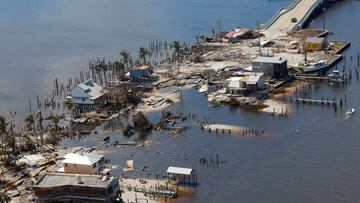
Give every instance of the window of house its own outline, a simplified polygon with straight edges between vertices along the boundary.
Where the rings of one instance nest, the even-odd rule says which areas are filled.
[[[69,165],[66,163],[63,165],[66,167]]]
[[[82,101],[85,102],[85,98],[82,98]]]

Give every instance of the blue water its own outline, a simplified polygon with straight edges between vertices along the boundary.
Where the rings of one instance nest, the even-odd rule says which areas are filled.
[[[337,88],[324,83],[321,88],[312,91],[313,98],[328,97],[342,97],[346,94],[348,99],[344,107],[336,112],[327,106],[299,105],[291,104],[293,112],[290,117],[283,119],[266,114],[249,112],[245,110],[226,107],[220,108],[209,107],[205,97],[194,90],[190,90],[183,93],[181,103],[174,105],[171,109],[178,112],[198,114],[200,118],[207,118],[218,123],[238,125],[258,129],[263,129],[271,135],[249,139],[236,136],[217,135],[204,132],[194,125],[185,135],[177,136],[160,132],[154,132],[145,139],[152,141],[143,148],[124,147],[100,147],[114,152],[107,155],[115,164],[124,165],[127,159],[135,159],[135,166],[148,168],[145,172],[135,171],[135,175],[144,176],[149,173],[153,175],[164,172],[169,165],[189,167],[195,168],[198,172],[201,185],[195,191],[193,195],[180,198],[178,202],[359,202],[360,160],[359,114],[349,117],[345,116],[346,109],[352,107],[360,109],[359,100],[360,82],[354,78],[351,83],[346,86]],[[360,41],[358,37],[360,25],[352,22],[360,21],[358,10],[360,6],[360,1],[342,1],[327,10],[326,15],[326,27],[336,33],[330,38],[351,40],[352,45],[345,53],[347,60],[337,65],[339,69],[346,68],[351,68],[354,75],[354,67],[356,63],[356,56],[360,49]],[[121,130],[113,132],[89,136],[75,142],[66,140],[63,145],[75,145],[92,146],[96,143],[100,143],[104,136],[110,135],[113,140],[128,140],[139,139],[139,137],[125,138],[121,135]],[[201,157],[213,156],[217,153],[226,163],[214,168],[202,166],[197,159]],[[319,15],[309,26],[321,29],[323,22],[323,15]],[[151,118],[156,119],[160,115],[152,113]],[[353,62],[349,59],[353,55]]]
[[[140,46],[147,46],[149,42],[158,40],[167,41],[175,40],[193,42],[196,34],[208,34],[216,27],[216,21],[221,20],[223,29],[227,29],[238,26],[255,27],[256,21],[264,22],[272,16],[277,9],[288,4],[289,0],[268,1],[262,0],[225,1],[211,0],[78,0],[15,0],[0,0],[0,112],[5,115],[11,110],[16,110],[19,118],[24,117],[23,112],[29,112],[28,99],[33,100],[35,106],[36,96],[42,97],[50,95],[53,81],[56,77],[65,82],[70,77],[77,76],[80,70],[88,70],[87,64],[89,60],[98,56],[104,56],[112,60],[117,59],[119,50],[126,49],[133,52],[133,58],[137,57],[137,51]]]
[[[359,113],[347,118],[344,113],[349,106],[360,110],[359,80],[354,79],[351,83],[343,88],[335,88],[325,84],[318,90],[313,90],[313,96],[317,98],[324,96],[339,98],[348,95],[347,104],[336,112],[331,108],[307,105],[293,106],[293,114],[285,120],[266,114],[250,112],[242,109],[209,107],[205,97],[193,89],[182,93],[183,101],[170,108],[175,111],[198,114],[200,118],[205,117],[218,123],[238,125],[264,130],[270,134],[267,136],[247,139],[240,136],[216,135],[205,132],[192,125],[185,135],[177,136],[161,132],[154,132],[146,137],[136,137],[126,138],[122,136],[121,126],[109,124],[105,127],[108,131],[74,140],[65,140],[62,145],[89,146],[100,144],[105,136],[110,135],[112,140],[122,140],[145,139],[152,142],[144,147],[127,147],[99,146],[104,150],[111,150],[112,153],[105,155],[115,164],[124,166],[127,159],[135,159],[135,175],[145,176],[147,173],[164,175],[168,165],[174,165],[194,168],[198,171],[200,186],[195,190],[193,195],[180,198],[178,202],[360,202],[360,158]],[[10,110],[27,111],[27,99],[48,94],[52,79],[56,77],[65,78],[87,68],[87,61],[94,56],[104,56],[115,60],[118,51],[125,48],[134,52],[141,46],[153,40],[168,40],[193,41],[197,33],[210,33],[218,19],[222,20],[224,29],[239,26],[254,27],[257,20],[264,23],[280,7],[284,7],[291,1],[232,0],[226,1],[204,0],[184,1],[176,0],[130,0],[110,1],[80,0],[74,1],[66,0],[12,1],[1,1],[0,12],[0,107],[1,112],[6,113]],[[360,49],[360,40],[358,36],[360,29],[359,1],[350,0],[339,2],[326,11],[326,27],[336,33],[330,38],[352,40],[352,45],[345,53],[347,60],[345,68],[354,67],[356,56]],[[201,157],[213,156],[217,153],[226,163],[214,168],[202,166],[197,159]],[[309,27],[322,27],[323,15],[319,15]],[[156,121],[159,115],[155,113],[149,116]],[[139,171],[144,166],[149,168],[144,172]],[[354,61],[350,62],[350,56],[354,56]],[[344,62],[337,66],[343,67]]]

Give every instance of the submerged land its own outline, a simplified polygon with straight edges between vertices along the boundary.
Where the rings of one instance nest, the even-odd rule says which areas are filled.
[[[67,154],[106,154],[95,146],[91,148],[62,148],[57,145],[62,139],[79,136],[84,136],[97,131],[96,127],[105,122],[120,118],[128,118],[129,122],[120,134],[131,136],[138,133],[145,134],[151,131],[166,131],[175,135],[186,134],[188,127],[180,125],[185,121],[192,121],[195,127],[211,133],[233,135],[248,138],[270,136],[270,133],[260,129],[254,129],[243,126],[216,123],[210,118],[200,118],[194,115],[168,111],[168,107],[182,101],[182,92],[191,88],[195,88],[205,95],[211,105],[215,108],[225,105],[244,108],[254,112],[268,113],[280,118],[291,116],[292,111],[290,103],[310,103],[331,106],[336,112],[347,98],[309,98],[309,91],[319,85],[319,81],[326,81],[338,86],[346,85],[354,76],[358,77],[357,70],[338,69],[331,75],[322,74],[343,59],[342,52],[350,45],[349,41],[328,40],[331,31],[324,29],[304,29],[309,21],[326,6],[319,1],[309,1],[299,0],[294,2],[286,9],[282,9],[267,23],[254,28],[235,28],[229,31],[217,30],[210,36],[198,36],[196,43],[188,45],[176,41],[169,44],[159,43],[140,48],[138,60],[133,60],[130,54],[124,49],[120,54],[121,60],[113,62],[100,58],[89,61],[89,71],[81,72],[80,77],[70,79],[62,84],[57,78],[54,82],[53,97],[36,103],[37,111],[26,118],[26,127],[23,132],[15,132],[12,123],[8,124],[5,117],[0,120],[0,130],[2,130],[2,162],[1,169],[4,197],[10,197],[14,202],[33,201],[47,202],[54,199],[87,197],[96,201],[136,201],[144,198],[148,202],[173,201],[185,194],[192,193],[198,185],[196,173],[202,172],[179,166],[169,166],[168,171],[158,172],[163,175],[150,178],[132,176],[131,171],[142,169],[132,167],[133,160],[128,160],[125,167],[104,165],[104,169],[84,177],[82,170],[79,176],[66,175]],[[84,192],[81,196],[64,189],[59,193],[56,185],[52,191],[43,190],[48,186],[45,181],[58,176],[55,172],[74,179],[76,188]],[[135,146],[140,147],[149,144],[140,140],[132,142],[112,142],[109,137],[104,137],[102,145]],[[93,185],[91,175],[99,176],[95,181],[94,191],[100,192],[98,197],[90,196],[91,192],[81,188],[81,180],[87,180]],[[222,161],[216,156],[199,160],[202,164],[219,165]],[[151,122],[147,115],[152,112],[161,112],[161,117],[158,123]],[[167,52],[171,54],[158,61],[148,62],[152,55]],[[104,193],[96,184],[102,185],[106,181],[112,189]],[[123,168],[120,176],[112,176],[109,170]],[[49,113],[46,109],[67,109],[62,113]],[[324,68],[312,70],[321,61],[325,61]],[[188,187],[194,188],[189,192]]]

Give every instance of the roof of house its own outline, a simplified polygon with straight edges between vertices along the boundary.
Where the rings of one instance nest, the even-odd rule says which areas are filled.
[[[151,68],[151,66],[146,65],[144,66],[135,66],[130,69],[132,70],[145,70],[149,68]]]
[[[241,86],[241,81],[242,81],[244,80],[242,79],[246,77],[232,77],[231,76],[230,81],[228,85],[229,88],[240,88]]]
[[[262,56],[257,58],[252,62],[261,63],[269,63],[278,64],[282,64],[282,63],[287,61],[288,60],[282,57],[262,57]]]
[[[88,80],[78,85],[78,87],[79,87],[85,91],[90,97],[91,95],[91,99],[96,99],[104,95],[104,92],[102,87],[95,83],[95,82],[91,80]]]
[[[72,164],[87,165],[92,165],[97,162],[102,158],[105,156],[93,153],[70,153],[64,156],[65,159],[61,162],[64,163]]]
[[[174,167],[170,166],[169,165],[169,169],[168,167],[167,173],[177,174],[184,175],[191,175],[191,174],[193,171],[193,169],[189,168]]]
[[[74,174],[54,173],[47,173],[37,181],[34,185],[34,187],[45,187],[43,188],[50,187],[57,187],[66,185],[81,186],[88,187],[103,188],[107,188],[110,183],[116,178],[112,177],[109,177],[106,179],[99,175],[82,175]]]
[[[323,43],[325,39],[326,38],[316,37],[307,37],[306,40],[307,43]]]
[[[259,81],[261,77],[261,75],[249,75],[247,80],[246,83],[248,85],[256,85]]]
[[[229,32],[225,35],[225,38],[230,39],[230,38],[234,38],[242,35],[248,32],[250,30],[243,28],[235,28],[235,29]]]

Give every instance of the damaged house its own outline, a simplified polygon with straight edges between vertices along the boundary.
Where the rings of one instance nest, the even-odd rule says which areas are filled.
[[[37,201],[43,203],[66,202],[70,202],[85,203],[89,202],[96,203],[108,203],[115,202],[120,192],[119,182],[117,178],[113,177],[102,176],[96,175],[81,175],[73,174],[51,173],[47,173],[36,181],[33,187],[34,192],[37,197]]]
[[[132,68],[131,68],[128,74],[127,75],[131,81],[136,81],[147,80],[152,78],[156,76],[154,76],[154,71],[152,67],[150,66],[137,66]]]
[[[64,158],[66,158],[61,162],[64,164],[63,171],[65,173],[79,174],[83,174],[98,175],[102,173],[105,168],[105,160],[104,155],[101,155],[93,153],[86,153],[82,152],[80,153],[71,153],[67,154]]]
[[[287,65],[287,59],[280,57],[271,56],[271,57],[266,56],[266,57],[261,56],[257,58],[252,62],[252,70],[255,72],[262,72],[267,76],[269,76],[273,78],[281,78],[287,76],[288,72]]]
[[[72,89],[70,91],[67,97],[67,99],[71,100],[75,106],[81,109],[90,109],[94,108],[94,106],[101,104],[104,100],[104,96],[106,95],[107,91],[102,88],[102,87],[91,80],[88,80],[82,83],[81,83]]]
[[[247,39],[254,39],[259,37],[263,35],[262,34],[254,30],[249,30],[245,28],[236,28],[229,32],[225,35],[225,39],[227,39],[232,43],[238,43],[242,40]]]
[[[239,77],[234,77],[230,78],[230,82],[227,88],[227,92],[231,94],[246,94],[263,89],[265,83],[263,78],[264,74],[262,73],[253,73]]]

